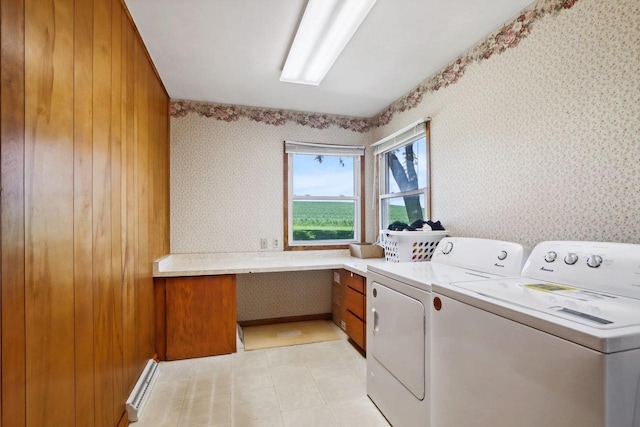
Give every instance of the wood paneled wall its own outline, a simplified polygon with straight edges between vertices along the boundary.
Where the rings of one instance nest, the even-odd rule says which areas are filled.
[[[35,426],[116,426],[124,413],[124,403],[147,360],[154,355],[154,322],[152,260],[169,253],[168,170],[168,97],[121,0],[0,0],[1,87],[0,100],[1,166],[1,245],[0,425],[6,427]]]

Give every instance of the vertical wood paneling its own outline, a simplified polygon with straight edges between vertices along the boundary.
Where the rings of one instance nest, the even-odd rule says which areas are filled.
[[[94,392],[94,353],[93,330],[94,326],[93,299],[93,238],[92,208],[93,196],[93,3],[89,1],[76,2],[75,13],[74,85],[74,279],[75,301],[75,361],[76,365],[75,400],[76,425],[94,425],[94,407],[95,403]]]
[[[25,201],[26,263],[25,267],[27,426],[70,425],[75,424],[75,402],[71,397],[75,392],[74,333],[73,202],[73,63],[74,5],[72,0],[47,1],[43,0],[27,0],[25,10],[25,55],[26,59],[25,86]]]
[[[149,96],[148,83],[150,67],[143,59],[147,56],[140,44],[136,39],[136,47],[137,53],[136,64],[140,66],[136,71],[136,103],[142,107],[136,110],[138,134],[136,139],[137,143],[137,196],[139,200],[137,208],[138,241],[137,246],[138,263],[137,274],[138,280],[137,287],[139,304],[138,308],[139,322],[139,351],[149,354],[154,352],[154,332],[153,291],[151,265],[145,261],[151,258],[149,248],[149,231],[150,213],[149,204],[151,200],[149,193],[149,107]]]
[[[24,24],[24,2],[20,0],[0,0],[0,50],[1,54],[0,73],[0,172],[1,270],[0,278],[1,330],[1,374],[1,410],[0,425],[22,427],[26,425],[25,332],[25,322],[24,263],[25,236],[24,223]]]
[[[111,69],[111,207],[111,252],[112,258],[111,262],[113,283],[113,299],[112,312],[113,318],[113,344],[111,356],[114,368],[113,375],[113,415],[116,419],[125,409],[124,405],[129,391],[124,384],[123,347],[122,332],[123,328],[122,309],[123,292],[122,285],[122,251],[121,242],[122,238],[121,203],[121,166],[121,103],[122,79],[121,60],[122,50],[121,19],[121,5],[117,2],[111,1],[112,28],[111,33],[112,54]]]
[[[111,267],[112,256],[111,237],[111,96],[112,90],[111,71],[111,2],[107,0],[94,0],[94,41],[93,118],[93,275],[94,297],[94,361],[96,386],[95,391],[95,426],[107,426],[112,424],[114,386],[113,375],[115,369],[112,358],[113,338],[113,279]]]
[[[0,92],[2,261],[1,268],[0,369],[0,426],[113,426],[122,423],[126,398],[155,348],[152,261],[168,252],[168,97],[120,0],[23,0],[0,0],[1,88]]]
[[[126,373],[127,385],[135,382],[137,371],[136,363],[139,363],[136,338],[137,318],[135,276],[135,253],[136,231],[135,202],[134,159],[135,146],[134,141],[134,76],[134,51],[133,47],[134,33],[130,25],[124,25],[124,39],[125,39],[122,65],[126,83],[122,86],[123,91],[121,116],[122,120],[124,140],[122,152],[122,159],[124,175],[123,180],[123,208],[121,214],[124,234],[123,243],[123,278],[125,284],[123,298],[123,342],[128,344],[124,346],[124,361]],[[124,18],[125,24],[129,24],[128,18]]]

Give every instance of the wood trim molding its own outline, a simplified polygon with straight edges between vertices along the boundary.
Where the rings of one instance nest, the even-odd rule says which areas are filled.
[[[288,201],[289,194],[288,190],[289,184],[289,176],[288,171],[289,167],[285,144],[283,144],[283,227],[284,233],[283,240],[283,247],[285,251],[325,250],[349,249],[349,244],[343,244],[319,246],[315,245],[293,246],[289,245],[288,235],[289,199]],[[363,243],[366,241],[366,216],[365,177],[365,155],[360,156],[360,242]]]
[[[364,155],[360,157],[360,242],[363,243],[366,241],[366,210],[365,183],[366,179],[365,168],[365,157]]]
[[[425,217],[427,218],[431,218],[431,186],[432,180],[431,167],[430,132],[430,126],[431,120],[427,118],[426,123],[426,127],[425,131],[426,135],[426,143],[427,165],[427,190],[426,199],[427,211]]]
[[[288,237],[288,218],[289,214],[288,203],[288,156],[286,152],[286,145],[283,140],[283,169],[284,173],[283,178],[283,227],[284,233],[283,240],[283,247],[285,251],[290,250],[294,250],[289,246]]]

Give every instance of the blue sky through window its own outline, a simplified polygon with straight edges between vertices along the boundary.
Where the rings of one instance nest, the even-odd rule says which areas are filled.
[[[297,196],[303,196],[307,195],[314,196],[354,196],[354,184],[353,173],[354,175],[353,157],[342,157],[343,167],[339,161],[340,157],[336,156],[323,156],[322,163],[315,160],[316,155],[309,155],[295,154],[293,157],[293,193]]]

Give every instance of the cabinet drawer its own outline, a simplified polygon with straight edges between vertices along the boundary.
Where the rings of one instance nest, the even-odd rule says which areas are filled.
[[[360,319],[364,320],[365,302],[364,296],[353,289],[348,287],[345,293],[345,301],[346,309],[351,312]]]
[[[347,285],[347,287],[351,288],[363,294],[365,293],[365,279],[364,277],[348,271],[343,270],[341,277],[343,283]]]
[[[361,348],[365,351],[365,326],[364,322],[348,311],[346,315],[346,331],[348,336]]]

